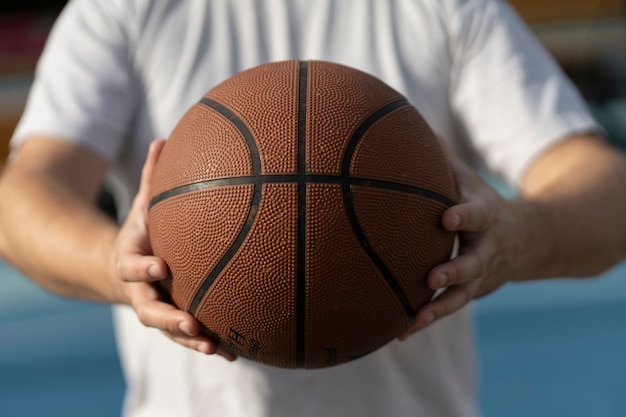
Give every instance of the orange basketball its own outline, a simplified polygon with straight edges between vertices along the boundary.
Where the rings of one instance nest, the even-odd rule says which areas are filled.
[[[433,267],[449,259],[455,237],[440,227],[441,214],[457,199],[453,174],[439,142],[417,111],[402,95],[372,76],[345,66],[319,61],[287,61],[260,66],[241,72],[212,89],[182,117],[166,144],[155,169],[149,213],[150,238],[155,254],[165,260],[172,272],[166,286],[175,305],[197,317],[204,331],[233,353],[262,363],[287,368],[318,368],[340,364],[366,355],[394,339],[410,325],[418,308],[433,296],[424,279]]]

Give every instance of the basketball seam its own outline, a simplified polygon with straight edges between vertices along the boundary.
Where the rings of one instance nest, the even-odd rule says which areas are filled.
[[[298,185],[298,227],[297,260],[296,299],[296,367],[301,368],[305,367],[305,349],[306,343],[305,336],[306,314],[306,277],[307,273],[306,254],[307,189],[307,183],[299,180]],[[306,149],[307,109],[308,65],[307,61],[301,61],[299,65],[298,84],[298,138],[298,176],[301,180],[308,173]]]
[[[168,199],[182,194],[226,186],[254,184],[297,183],[299,182],[323,184],[336,184],[348,186],[361,186],[378,189],[396,191],[401,193],[415,195],[439,203],[446,207],[449,207],[455,204],[453,200],[432,190],[405,184],[382,180],[375,180],[367,178],[353,177],[343,178],[337,175],[309,174],[302,176],[295,174],[293,175],[261,175],[256,177],[252,176],[243,176],[205,180],[187,184],[170,189],[159,194],[153,197],[149,205],[150,208]]]
[[[205,279],[194,296],[188,308],[188,312],[195,316],[200,303],[214,282],[236,254],[245,240],[251,229],[257,214],[262,195],[260,189],[262,185],[257,181],[252,181],[253,192],[246,220],[242,226],[234,242]],[[213,109],[232,123],[240,132],[244,138],[248,146],[250,152],[252,169],[252,178],[258,178],[261,171],[261,163],[257,145],[253,135],[243,120],[237,116],[234,112],[223,105],[213,100],[206,98],[202,98],[200,103]]]
[[[397,299],[400,303],[407,317],[408,325],[414,320],[414,313],[409,299],[389,268],[370,243],[358,219],[356,212],[352,190],[354,186],[348,183],[342,183],[342,191],[345,211],[351,228],[361,247],[380,272]],[[350,166],[357,146],[363,136],[372,125],[382,118],[398,109],[410,105],[406,99],[402,99],[391,103],[380,108],[367,117],[353,133],[350,138],[343,156],[341,170],[342,177],[350,177]]]

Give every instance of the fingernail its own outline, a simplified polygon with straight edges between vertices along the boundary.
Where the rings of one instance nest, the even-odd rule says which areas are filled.
[[[426,316],[426,319],[420,323],[420,326],[423,327],[427,326],[431,323],[432,323],[435,317],[435,315],[433,312],[429,312]]]
[[[195,334],[192,329],[190,324],[185,321],[181,321],[179,324],[179,329],[184,333],[190,336],[195,336]]]
[[[149,267],[148,272],[148,273],[151,278],[158,279],[162,279],[163,277],[161,273],[160,269],[157,264],[153,264]]]
[[[437,288],[442,288],[446,286],[448,282],[449,278],[447,274],[445,273],[443,273],[439,275],[437,284]]]
[[[430,312],[429,314],[428,312],[426,324],[427,325],[431,324],[434,320],[435,318],[435,314],[432,312]]]
[[[207,343],[202,342],[197,345],[197,350],[202,353],[205,354],[209,354],[209,347]]]
[[[461,217],[457,214],[458,215],[454,215],[452,219],[452,225],[451,225],[453,229],[457,229],[460,226],[461,222]]]

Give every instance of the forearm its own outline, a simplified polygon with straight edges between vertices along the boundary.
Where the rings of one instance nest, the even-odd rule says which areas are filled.
[[[520,254],[521,270],[525,272],[513,279],[527,279],[566,276],[589,276],[599,274],[626,257],[626,223],[623,218],[626,213],[626,161],[623,156],[594,138],[578,137],[569,140],[549,151],[534,163],[524,181],[522,189],[523,195],[516,203],[517,209],[527,212],[519,218],[529,219],[530,223],[522,231],[527,242]]]
[[[84,298],[97,301],[118,302],[120,297],[111,275],[113,247],[118,227],[93,207],[88,201],[54,180],[35,173],[13,173],[9,169],[1,184],[0,192],[3,197],[0,201],[0,224],[5,246],[4,253],[7,260],[48,290],[64,296]]]
[[[119,227],[106,216],[100,213],[93,203],[108,165],[101,157],[82,147],[54,137],[33,137],[17,149],[0,179],[0,255],[46,289],[61,295],[108,302],[124,302],[124,297],[114,271],[114,243]]]

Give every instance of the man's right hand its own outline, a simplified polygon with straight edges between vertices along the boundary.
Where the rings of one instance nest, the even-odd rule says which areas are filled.
[[[132,306],[142,324],[159,329],[172,340],[186,347],[208,354],[219,354],[228,360],[236,359],[235,355],[220,348],[215,341],[200,333],[200,325],[192,315],[164,301],[155,287],[155,282],[168,278],[169,270],[164,261],[152,253],[148,231],[148,208],[151,195],[150,190],[154,168],[165,142],[164,140],[156,140],[151,145],[143,169],[139,191],[134,200],[127,218],[120,230],[115,245],[114,275],[121,295],[120,298]]]

